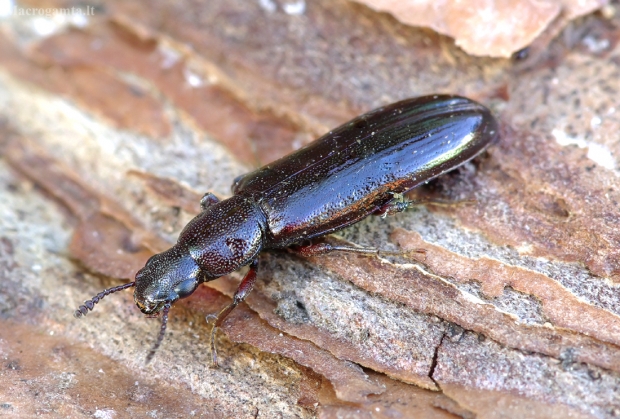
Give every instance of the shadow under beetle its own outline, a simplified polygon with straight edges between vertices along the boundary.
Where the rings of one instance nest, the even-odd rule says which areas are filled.
[[[147,357],[148,363],[163,340],[171,305],[179,299],[191,295],[200,283],[214,280],[249,264],[249,270],[235,292],[232,303],[217,314],[211,337],[212,360],[217,363],[214,338],[216,330],[227,316],[251,291],[256,279],[259,254],[262,250],[296,247],[292,249],[305,257],[337,250],[362,253],[377,253],[376,249],[337,246],[321,243],[299,246],[303,242],[338,231],[373,214],[385,216],[405,210],[410,203],[403,196],[407,191],[468,161],[484,150],[498,135],[498,123],[487,108],[467,98],[447,95],[435,95],[404,100],[366,113],[339,127],[297,151],[235,180],[232,187],[233,196],[221,202],[211,193],[205,194],[200,203],[202,212],[189,222],[180,235],[176,244],[167,251],[154,255],[136,275],[134,282],[104,290],[76,310],[75,317],[85,316],[106,295],[135,286],[134,300],[142,312],[148,315],[163,313],[159,337]]]

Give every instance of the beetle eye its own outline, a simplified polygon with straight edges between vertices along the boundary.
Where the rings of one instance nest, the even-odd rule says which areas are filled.
[[[174,290],[177,295],[181,298],[185,298],[194,292],[198,284],[197,278],[188,278],[177,285]]]

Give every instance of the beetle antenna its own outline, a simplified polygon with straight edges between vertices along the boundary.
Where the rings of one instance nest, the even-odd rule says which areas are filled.
[[[146,358],[146,365],[151,361],[162,342],[164,338],[165,333],[167,326],[169,310],[170,310],[171,304],[169,301],[163,307],[162,323],[158,337],[155,344],[149,352]]]
[[[96,295],[91,299],[84,302],[74,313],[74,318],[80,318],[86,315],[88,312],[93,310],[95,305],[102,299],[106,296],[113,293],[135,286],[135,282],[132,282],[110,288],[104,290]]]

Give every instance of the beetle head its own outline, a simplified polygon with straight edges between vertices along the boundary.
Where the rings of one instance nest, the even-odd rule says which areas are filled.
[[[201,281],[203,275],[200,268],[192,258],[186,248],[178,244],[170,249],[154,256],[149,259],[144,267],[136,275],[136,281],[104,290],[88,300],[75,311],[74,316],[78,318],[82,317],[92,310],[101,299],[110,294],[135,286],[134,300],[142,312],[153,317],[162,311],[162,321],[160,331],[156,342],[147,355],[146,362],[150,361],[163,340],[168,320],[168,313],[172,303],[193,293]]]
[[[163,309],[166,304],[170,305],[179,299],[187,297],[193,293],[201,281],[201,270],[184,246],[177,244],[168,250],[155,255],[148,260],[146,264],[136,275],[135,284],[134,301],[141,311],[149,316],[155,314]]]

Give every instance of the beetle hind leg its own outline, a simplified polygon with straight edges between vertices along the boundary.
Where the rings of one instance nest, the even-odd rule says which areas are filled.
[[[350,245],[336,245],[326,242],[322,242],[311,243],[306,245],[290,247],[289,250],[294,253],[306,258],[329,253],[336,251],[378,256],[402,256],[408,253],[413,253],[426,254],[426,249],[413,249],[407,252],[397,251],[390,251],[367,247],[362,247]]]

